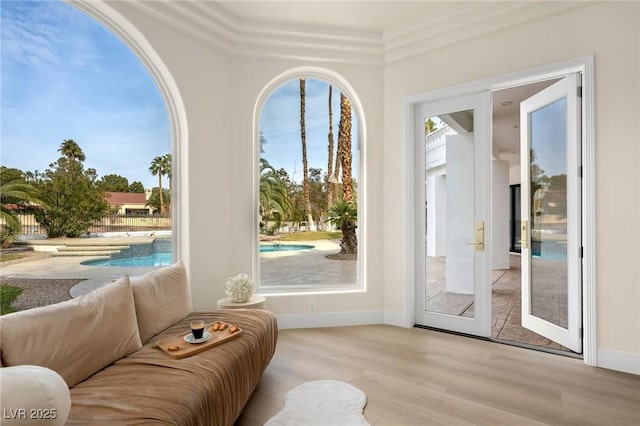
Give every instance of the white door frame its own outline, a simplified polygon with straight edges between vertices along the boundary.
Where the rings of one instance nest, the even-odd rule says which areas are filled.
[[[426,104],[415,104],[414,115],[420,113],[414,123],[416,138],[414,146],[416,174],[413,181],[425,182],[425,152],[424,135],[416,134],[425,127],[423,118],[446,113],[468,110],[474,111],[473,139],[470,159],[472,165],[469,178],[473,182],[470,186],[473,209],[470,220],[475,223],[469,223],[468,234],[463,241],[476,241],[478,237],[473,232],[479,221],[484,225],[480,232],[485,236],[491,236],[491,205],[490,201],[491,185],[491,124],[482,118],[491,115],[491,105],[492,95],[488,90],[484,92],[449,98]],[[417,264],[415,280],[422,291],[416,293],[420,301],[415,308],[415,319],[425,325],[483,337],[491,337],[491,241],[484,237],[484,249],[477,250],[469,245],[463,249],[473,260],[472,276],[473,280],[474,315],[470,318],[425,310],[424,302],[425,274],[425,264],[421,262]],[[415,216],[424,218],[425,206],[425,183],[415,185],[414,202]],[[417,239],[413,250],[417,259],[426,259],[425,239]],[[427,224],[422,220],[414,224],[417,233],[424,236]],[[447,255],[452,255],[455,242],[447,242]],[[458,173],[449,174],[453,180]],[[448,256],[447,261],[451,262],[452,256]],[[451,220],[453,216],[447,216],[447,221]],[[448,231],[455,228],[448,226]],[[447,157],[450,162],[449,151]]]
[[[581,96],[578,92],[581,82],[579,74],[575,73],[567,76],[524,100],[520,104],[521,205],[522,235],[521,276],[522,326],[561,345],[577,353],[582,353],[582,339],[580,332],[582,325],[582,265],[580,252],[582,244],[580,223],[582,215],[580,211],[581,201],[580,175],[579,168],[581,159],[579,147],[580,135],[579,129]],[[531,173],[532,166],[533,120],[531,115],[561,100],[565,100],[565,109],[561,112],[566,121],[565,132],[565,152],[566,158],[564,168],[566,179],[566,263],[567,277],[557,284],[567,288],[566,325],[541,316],[534,312],[533,292],[541,283],[534,280],[533,274],[534,267],[532,258],[533,252],[532,232],[534,228]],[[549,160],[539,153],[537,160],[543,163]],[[540,235],[541,241],[545,239],[545,235]]]
[[[583,173],[582,186],[582,236],[584,251],[582,268],[583,324],[583,337],[584,363],[590,365],[597,366],[596,319],[596,266],[595,245],[596,241],[595,224],[595,131],[594,108],[594,57],[590,55],[557,63],[545,65],[507,74],[405,97],[403,103],[405,164],[405,221],[406,225],[404,278],[405,306],[405,326],[412,327],[415,323],[415,270],[418,260],[415,253],[416,241],[416,212],[414,195],[416,190],[414,155],[415,128],[414,124],[415,116],[414,111],[416,104],[434,101],[488,90],[495,91],[545,80],[556,79],[575,72],[582,73],[583,84],[582,101],[582,137],[581,144]]]

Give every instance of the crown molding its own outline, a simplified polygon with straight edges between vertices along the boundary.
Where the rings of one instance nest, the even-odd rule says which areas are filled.
[[[138,12],[197,40],[230,53],[243,56],[294,60],[307,62],[342,63],[380,67],[449,46],[581,7],[590,5],[595,2],[569,1],[531,1],[509,2],[499,1],[463,2],[449,14],[436,17],[430,16],[398,30],[384,32],[355,30],[322,25],[298,25],[287,22],[277,23],[243,19],[228,12],[215,1],[117,1],[97,0],[126,14],[126,8],[132,8]],[[93,3],[93,0],[65,0],[75,3]]]
[[[130,2],[126,3],[140,12],[195,38],[205,43],[212,44],[229,52],[245,56],[254,56],[283,59],[301,59],[309,61],[336,62],[383,66],[384,49],[381,33],[377,32],[351,30],[325,26],[312,26],[282,25],[243,20],[231,15],[225,11],[216,2],[162,2]]]
[[[525,2],[479,2],[465,8],[456,14],[450,15],[395,31],[386,31],[383,36],[386,64],[397,62],[422,54],[476,38],[499,32],[515,26],[522,25],[550,16],[588,5],[593,2],[539,2],[527,1]]]

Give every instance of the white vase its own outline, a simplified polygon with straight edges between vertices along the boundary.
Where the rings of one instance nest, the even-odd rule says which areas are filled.
[[[225,293],[231,302],[236,303],[245,303],[249,301],[253,293],[254,287],[253,281],[245,274],[240,274],[235,277],[232,277],[227,280],[225,287]]]

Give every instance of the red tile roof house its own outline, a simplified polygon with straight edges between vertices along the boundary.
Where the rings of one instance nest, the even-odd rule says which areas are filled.
[[[128,215],[150,215],[153,213],[153,209],[146,205],[147,201],[146,193],[134,193],[112,192],[107,192],[105,197],[110,206],[117,214]]]

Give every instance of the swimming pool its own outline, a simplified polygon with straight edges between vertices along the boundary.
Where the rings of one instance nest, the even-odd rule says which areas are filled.
[[[159,245],[154,242],[146,252],[142,252],[137,248],[132,248],[124,250],[119,254],[107,259],[100,259],[80,262],[81,264],[91,266],[133,267],[142,267],[165,266],[172,264],[173,260],[173,255],[171,249],[171,244],[163,243]],[[306,250],[314,248],[313,245],[264,244],[266,245],[260,245],[260,253]],[[158,246],[161,246],[162,252],[157,252]]]
[[[259,251],[262,253],[288,251],[295,251],[311,249],[316,247],[312,245],[308,245],[280,244],[261,244]]]
[[[167,266],[173,263],[172,245],[173,245],[172,239],[168,238],[155,238],[152,243],[138,244],[131,244],[128,249],[124,249],[118,253],[112,254],[110,258],[92,260],[80,262],[81,264],[91,266],[126,267],[142,267]]]
[[[172,265],[173,257],[171,252],[163,252],[161,253],[154,253],[149,255],[133,257],[101,259],[81,262],[83,265],[94,266],[104,266],[127,267],[141,267],[164,266]]]

